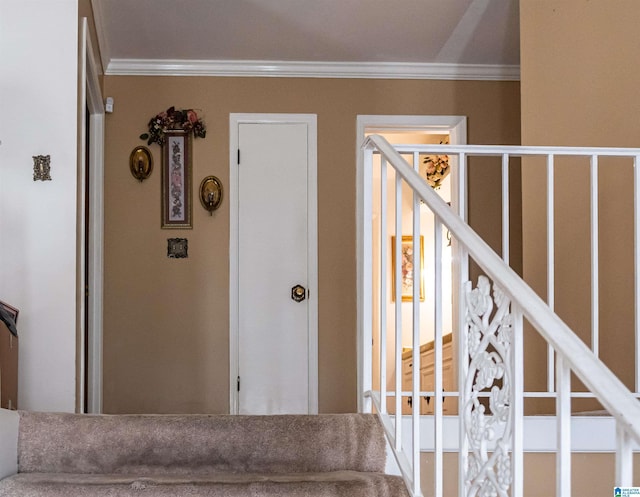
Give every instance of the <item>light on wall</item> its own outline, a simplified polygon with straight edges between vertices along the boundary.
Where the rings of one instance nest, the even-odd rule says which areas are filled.
[[[215,176],[207,176],[202,181],[200,185],[200,200],[203,207],[212,215],[214,210],[218,209],[221,204],[223,197],[223,187],[221,181]]]
[[[130,170],[132,175],[141,182],[149,177],[153,169],[153,159],[149,149],[143,146],[139,146],[134,148],[130,155]]]

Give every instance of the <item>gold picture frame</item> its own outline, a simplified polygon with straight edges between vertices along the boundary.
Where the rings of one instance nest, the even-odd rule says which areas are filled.
[[[192,229],[192,174],[191,151],[191,135],[185,130],[169,130],[165,135],[166,140],[163,145],[162,156],[162,219],[161,229]]]
[[[401,247],[401,261],[400,266],[402,273],[401,277],[402,293],[402,302],[409,302],[413,301],[413,282],[414,278],[413,263],[413,236],[402,236]],[[420,301],[424,302],[425,298],[424,283],[424,238],[421,234],[420,239]],[[396,266],[395,257],[395,242],[396,236],[391,236],[392,272],[392,301],[395,302],[396,291],[395,286],[396,279],[395,270]]]

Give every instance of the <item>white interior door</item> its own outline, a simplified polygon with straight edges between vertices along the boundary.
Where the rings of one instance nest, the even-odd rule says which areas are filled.
[[[237,288],[237,345],[236,412],[243,414],[288,414],[317,412],[317,337],[316,270],[317,264],[315,208],[315,137],[310,141],[310,123],[287,118],[277,119],[273,116],[274,122],[237,122],[237,194],[237,264],[236,268]],[[304,300],[293,300],[292,290],[298,285],[304,288]]]

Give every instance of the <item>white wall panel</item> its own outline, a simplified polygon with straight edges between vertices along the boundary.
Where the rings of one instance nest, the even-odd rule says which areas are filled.
[[[0,0],[0,200],[0,298],[20,308],[19,408],[33,410],[75,411],[76,341],[76,232],[77,124],[77,53],[78,21],[77,0]],[[33,181],[33,155],[51,155],[51,181]]]

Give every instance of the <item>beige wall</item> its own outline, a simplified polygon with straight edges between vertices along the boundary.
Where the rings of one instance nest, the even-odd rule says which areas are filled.
[[[106,118],[105,219],[104,412],[228,412],[228,262],[229,212],[227,200],[211,218],[194,199],[194,230],[160,230],[160,147],[150,146],[156,163],[152,177],[141,185],[128,172],[128,157],[151,117],[171,106],[201,109],[209,130],[206,138],[193,140],[193,181],[196,187],[205,175],[215,174],[228,186],[229,113],[313,113],[318,115],[319,275],[319,411],[340,412],[356,410],[355,176],[356,118],[358,114],[467,115],[469,143],[519,144],[519,84],[514,82],[464,82],[379,80],[171,77],[106,77],[104,94],[115,99],[115,112]],[[189,259],[172,261],[165,256],[168,237],[186,237],[189,241]],[[481,173],[470,178],[478,201],[491,189]],[[492,206],[501,200],[493,195],[487,200]]]
[[[526,145],[609,146],[640,147],[640,101],[637,96],[640,79],[640,67],[635,63],[640,45],[637,22],[640,17],[640,3],[635,0],[521,0],[522,143]],[[633,386],[633,322],[632,209],[633,205],[631,164],[602,163],[600,175],[600,291],[601,347],[603,359],[629,386]],[[590,268],[588,201],[588,162],[565,161],[557,165],[556,228],[558,247],[556,254],[556,308],[561,317],[588,342],[590,330]],[[523,236],[525,277],[541,294],[545,296],[545,177],[542,163],[523,165]],[[536,358],[530,353],[530,368],[544,368],[542,354]],[[540,342],[528,342],[528,351],[540,346]]]
[[[613,489],[615,485],[615,455],[608,453],[574,453],[572,457],[571,480],[572,495],[583,497],[600,497],[613,495]],[[523,494],[528,497],[547,497],[556,495],[556,455],[551,453],[525,453],[524,458],[524,469]],[[444,466],[445,470],[443,479],[444,495],[454,496],[458,494],[458,454],[450,453],[444,453]],[[433,497],[433,453],[421,453],[421,488],[425,497]],[[640,481],[640,457],[636,454],[634,458],[634,482]]]
[[[80,19],[87,18],[88,28],[95,59],[99,66],[102,66],[100,55],[99,45],[95,25],[95,21],[92,7],[91,0],[78,0],[78,14]],[[103,72],[101,68],[100,72]]]

